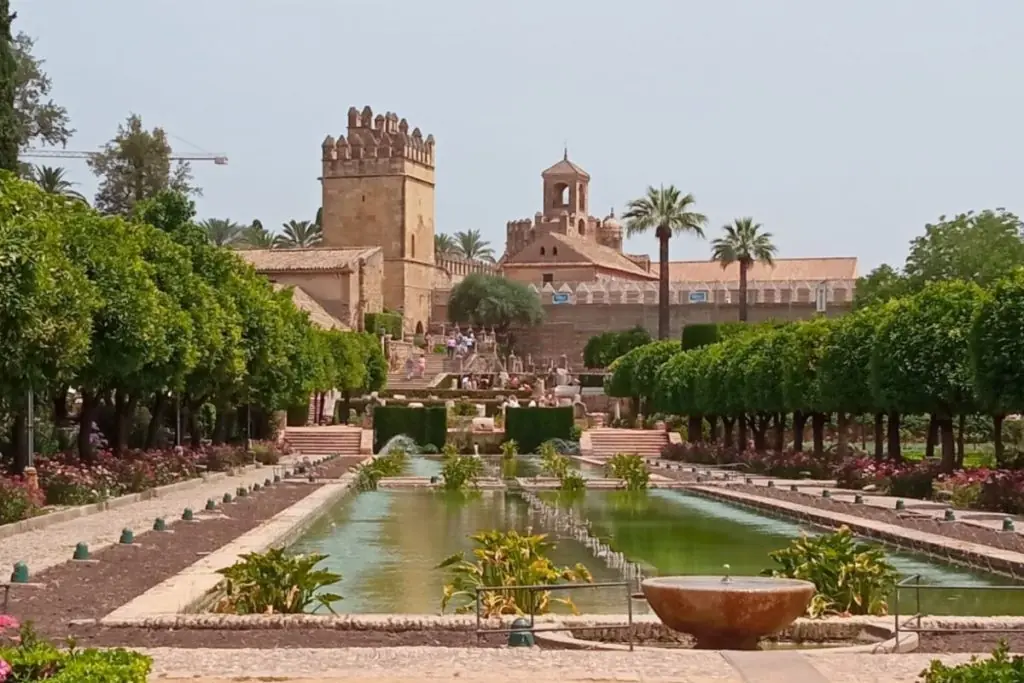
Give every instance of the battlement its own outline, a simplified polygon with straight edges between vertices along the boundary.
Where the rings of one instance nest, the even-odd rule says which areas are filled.
[[[538,295],[544,305],[627,304],[658,305],[658,283],[654,281],[644,282],[608,278],[589,282],[576,282],[546,283],[540,286],[529,284],[530,289]],[[841,279],[825,281],[792,280],[759,281],[753,280],[748,283],[748,302],[753,305],[816,306],[820,302],[827,306],[849,306],[852,302],[857,281]],[[733,305],[738,303],[738,283],[694,282],[669,282],[670,305],[703,306]]]
[[[349,108],[347,135],[341,135],[336,139],[328,134],[322,144],[322,158],[325,176],[344,170],[352,161],[379,160],[387,164],[392,160],[406,160],[430,169],[435,167],[435,140],[432,133],[424,137],[419,127],[411,130],[407,120],[392,112],[375,115],[370,107],[366,105],[361,112],[354,107]]]

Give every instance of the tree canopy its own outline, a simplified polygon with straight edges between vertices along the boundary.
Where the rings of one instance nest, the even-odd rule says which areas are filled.
[[[451,322],[479,327],[493,328],[497,334],[505,338],[507,343],[513,327],[529,327],[537,325],[543,320],[544,314],[538,295],[526,285],[495,275],[475,273],[469,275],[452,289],[448,304],[448,314]]]

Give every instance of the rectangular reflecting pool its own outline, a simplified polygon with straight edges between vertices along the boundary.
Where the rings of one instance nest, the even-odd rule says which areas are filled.
[[[381,490],[350,495],[326,513],[291,548],[297,552],[319,552],[330,556],[324,564],[344,577],[332,590],[345,596],[334,608],[340,613],[439,613],[445,573],[435,567],[446,557],[458,551],[472,552],[471,534],[498,528],[549,533],[545,520],[516,493],[501,491],[455,493],[425,490]],[[653,490],[641,492],[589,491],[570,502],[561,502],[592,522],[591,532],[643,567],[645,575],[698,574],[720,575],[728,563],[733,575],[754,575],[771,566],[768,554],[785,546],[802,532],[815,533],[794,523],[761,515],[740,507],[673,490]],[[922,611],[937,615],[1010,615],[1024,612],[1024,592],[971,590],[967,591],[921,591]],[[1012,580],[916,555],[890,551],[888,556],[902,576],[921,574],[923,582],[979,586],[1012,585]],[[550,558],[559,566],[582,562],[592,571],[595,581],[621,581],[621,573],[609,568],[578,541],[553,535],[549,539],[557,545]],[[572,597],[581,612],[623,614],[627,609],[623,590],[607,588],[572,592]],[[409,474],[429,477],[439,470],[437,461],[413,458]],[[901,592],[901,614],[916,610],[913,591]],[[634,611],[646,612],[644,603],[634,601]]]

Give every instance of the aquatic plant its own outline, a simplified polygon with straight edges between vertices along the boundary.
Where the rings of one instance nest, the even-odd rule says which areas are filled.
[[[501,452],[503,458],[515,458],[518,454],[518,444],[514,439],[510,439],[500,444]]]
[[[857,542],[849,528],[844,526],[835,532],[812,537],[804,535],[792,541],[789,547],[772,552],[768,556],[779,566],[762,571],[762,575],[805,580],[814,583],[817,591],[808,608],[808,616],[818,617],[830,614],[846,614],[882,616],[887,614],[889,594],[893,591],[897,575],[880,547]]]
[[[571,464],[569,458],[557,452],[553,444],[549,441],[540,445],[540,468],[543,473],[549,476],[561,479],[570,468]]]
[[[369,462],[364,464],[357,469],[355,485],[358,490],[375,490],[380,480],[385,477],[399,476],[404,471],[408,457],[405,449],[399,446],[394,446],[385,454],[376,456]]]
[[[611,478],[620,479],[625,482],[627,490],[639,490],[647,488],[650,477],[650,473],[643,458],[637,454],[619,453],[610,459],[606,465],[606,474]]]
[[[283,548],[273,548],[264,553],[250,553],[242,555],[240,560],[231,566],[217,571],[224,577],[223,586],[225,594],[216,605],[214,611],[222,613],[245,614],[296,614],[305,612],[312,605],[325,608],[334,614],[332,604],[343,599],[339,594],[320,591],[326,586],[339,582],[343,578],[340,574],[321,569],[316,569],[316,565],[329,556],[321,554],[299,555],[287,554]]]
[[[483,473],[483,461],[474,455],[461,455],[453,444],[446,444],[444,451],[444,458],[441,473],[444,483],[444,490],[461,490],[476,485],[477,481]]]
[[[478,546],[472,552],[473,560],[466,559],[463,553],[457,553],[445,559],[438,567],[449,572],[448,582],[444,585],[441,607],[443,613],[453,602],[462,603],[455,610],[462,613],[476,610],[477,588],[496,587],[510,588],[502,591],[481,591],[480,596],[481,615],[486,617],[502,615],[543,614],[549,611],[553,603],[561,604],[578,613],[570,598],[554,598],[549,591],[511,588],[517,586],[554,585],[561,583],[594,582],[591,573],[584,565],[558,567],[548,558],[547,553],[556,546],[546,542],[546,535],[521,534],[515,530],[494,530],[475,534],[468,537]]]
[[[568,469],[560,476],[560,481],[559,490],[563,492],[572,493],[582,492],[586,490],[586,485],[585,480],[582,475],[578,470]]]

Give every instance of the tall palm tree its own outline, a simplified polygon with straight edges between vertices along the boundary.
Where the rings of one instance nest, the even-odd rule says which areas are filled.
[[[283,224],[282,234],[278,236],[277,243],[281,248],[305,248],[319,245],[322,241],[323,235],[321,226],[315,222],[291,220]]]
[[[41,187],[45,192],[56,195],[78,200],[85,201],[85,196],[73,189],[76,184],[68,179],[64,168],[40,165],[29,168],[28,179]]]
[[[475,229],[465,231],[460,231],[455,233],[454,238],[455,243],[454,248],[455,253],[463,258],[488,261],[494,261],[494,252],[488,241],[483,239],[479,230]]]
[[[724,270],[733,263],[739,263],[739,319],[743,322],[747,321],[748,304],[747,300],[748,270],[754,263],[759,262],[772,267],[778,249],[772,242],[772,233],[763,231],[763,225],[754,222],[752,217],[736,218],[733,224],[723,226],[723,236],[712,241],[712,260],[719,262]]]
[[[434,237],[434,242],[435,258],[455,253],[457,250],[457,245],[455,239],[450,235],[446,233],[437,233]]]
[[[245,226],[228,219],[211,218],[200,222],[199,226],[205,233],[208,241],[215,246],[230,247],[235,247],[241,244],[244,236]]]
[[[645,196],[630,201],[623,216],[628,237],[653,230],[659,241],[659,304],[658,319],[659,339],[668,339],[669,333],[669,241],[672,236],[690,234],[703,238],[703,229],[707,222],[706,216],[693,210],[695,199],[692,194],[684,194],[672,185],[658,188],[648,186]]]
[[[244,229],[241,242],[243,248],[258,249],[272,249],[277,246],[276,241],[277,236],[272,233],[264,227],[257,218],[252,224]]]

